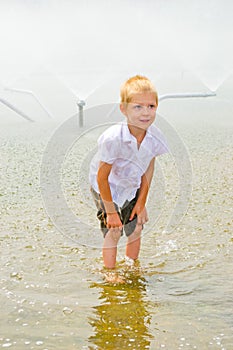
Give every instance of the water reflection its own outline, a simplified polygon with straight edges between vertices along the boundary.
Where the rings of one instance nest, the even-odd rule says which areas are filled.
[[[89,337],[90,344],[89,349],[103,349],[107,350],[114,349],[124,349],[129,348],[134,349],[138,348],[143,349],[149,349],[151,344],[152,336],[150,329],[151,315],[149,311],[150,307],[150,303],[147,299],[146,286],[147,282],[144,277],[134,271],[124,272],[125,283],[115,285],[108,283],[93,283],[90,288],[98,288],[100,292],[99,296],[100,304],[93,307],[93,316],[89,318],[89,322],[93,328],[94,334]]]

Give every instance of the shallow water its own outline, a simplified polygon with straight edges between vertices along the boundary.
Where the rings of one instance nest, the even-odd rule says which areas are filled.
[[[88,189],[86,174],[88,156],[95,145],[95,134],[89,134],[73,145],[66,156],[61,173],[62,190],[70,209],[78,219],[88,223],[90,230],[77,232],[77,237],[60,231],[47,216],[42,198],[40,184],[40,173],[42,158],[47,144],[56,126],[52,124],[30,124],[22,123],[1,126],[1,169],[0,190],[1,212],[1,233],[0,237],[1,253],[0,291],[1,311],[0,347],[4,348],[21,349],[204,349],[233,349],[233,282],[232,278],[233,264],[233,224],[232,220],[233,206],[233,126],[229,123],[201,123],[189,124],[180,122],[176,126],[177,132],[184,141],[188,150],[192,168],[192,194],[187,211],[182,221],[168,234],[165,229],[178,194],[177,174],[172,157],[166,156],[159,161],[151,191],[158,196],[160,203],[149,200],[150,224],[145,228],[139,263],[132,267],[124,263],[124,237],[119,247],[117,273],[125,279],[125,283],[112,285],[105,282],[100,249],[102,239],[98,232],[95,211]]]

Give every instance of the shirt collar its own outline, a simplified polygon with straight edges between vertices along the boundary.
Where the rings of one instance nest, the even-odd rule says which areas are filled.
[[[123,142],[135,142],[136,139],[135,138],[130,132],[128,127],[127,122],[122,122],[122,136]],[[151,138],[152,136],[152,129],[151,131],[152,124],[147,130],[145,137],[146,138]]]
[[[133,136],[130,132],[128,126],[126,122],[123,122],[122,125],[122,136],[123,142],[130,142],[134,141],[135,138]]]

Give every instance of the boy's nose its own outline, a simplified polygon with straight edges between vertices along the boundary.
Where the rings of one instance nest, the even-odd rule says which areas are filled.
[[[147,106],[143,106],[142,112],[144,115],[148,115],[149,113],[149,107]]]

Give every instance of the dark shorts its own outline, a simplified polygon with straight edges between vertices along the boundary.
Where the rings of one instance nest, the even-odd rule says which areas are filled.
[[[138,190],[135,197],[130,201],[127,200],[123,205],[124,206],[120,207],[115,203],[114,204],[120,218],[124,226],[124,230],[127,237],[131,235],[135,229],[137,223],[137,219],[136,215],[133,219],[134,220],[129,221],[130,216],[134,206],[135,206],[138,197],[139,191],[140,190]],[[91,187],[91,192],[93,196],[95,204],[97,208],[97,217],[100,221],[100,226],[101,230],[103,233],[104,237],[105,237],[108,231],[108,229],[106,223],[107,215],[105,211],[103,202],[100,195],[92,188]],[[123,234],[123,229],[122,231],[122,236]]]

